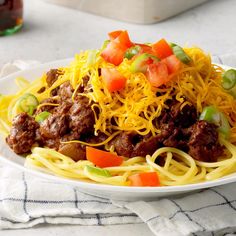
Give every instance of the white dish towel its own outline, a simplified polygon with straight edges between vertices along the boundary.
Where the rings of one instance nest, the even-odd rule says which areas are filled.
[[[85,194],[72,187],[38,178],[22,172],[11,167],[2,166],[0,169],[0,228],[5,229],[28,228],[41,223],[56,224],[104,225],[136,223],[146,223],[155,235],[161,236],[210,235],[215,236],[222,235],[227,236],[232,235],[236,235],[236,183],[209,189],[180,198],[174,197],[148,202],[141,201],[135,202],[129,202],[113,201]],[[20,69],[26,69],[28,66],[37,63],[34,61],[16,61],[16,62],[5,65],[0,73],[0,76],[6,75]],[[215,62],[229,65],[236,66],[236,55],[225,55],[220,57],[218,56],[214,58]]]

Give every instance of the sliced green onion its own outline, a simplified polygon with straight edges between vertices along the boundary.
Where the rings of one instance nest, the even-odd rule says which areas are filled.
[[[213,106],[206,106],[208,107],[204,107],[204,108],[201,114],[200,113],[200,118],[198,119],[203,120],[205,120],[209,122],[212,122],[213,120],[217,120],[218,123],[219,121],[219,113],[217,109]]]
[[[236,100],[236,87],[235,85],[232,89],[228,90],[228,91]]]
[[[37,115],[36,114],[35,120],[36,122],[41,123],[51,115],[51,113],[46,111],[44,111],[42,112]]]
[[[88,67],[94,65],[96,62],[96,58],[98,51],[96,50],[89,50],[88,55],[88,57],[86,65]]]
[[[134,46],[128,49],[127,50],[125,53],[124,57],[128,59],[129,60],[134,56],[139,53],[139,52],[141,48],[141,47],[137,45],[135,46]]]
[[[224,89],[229,90],[233,88],[236,84],[236,70],[234,69],[230,69],[226,71],[225,71],[222,76],[222,79],[221,84]]]
[[[89,173],[93,175],[95,175],[105,177],[110,177],[112,176],[109,171],[104,169],[92,166],[87,165],[86,167],[85,165],[85,170]]]
[[[136,72],[141,72],[145,73],[147,69],[148,65],[152,64],[153,63],[157,62],[160,60],[157,57],[147,53],[144,53],[142,54],[135,59],[132,63],[130,67],[131,72],[135,73]]]
[[[103,51],[107,46],[110,42],[110,40],[105,40],[101,48],[101,51]]]
[[[170,47],[172,48],[179,45],[176,44],[171,42],[170,44],[169,42]]]
[[[227,138],[228,138],[230,134],[230,125],[225,115],[216,108],[217,107],[212,106],[208,106],[204,108],[200,116],[199,120],[204,120],[210,122],[208,123],[213,123],[218,126],[218,131],[224,135],[226,139]]]
[[[187,55],[181,47],[177,45],[176,45],[172,47],[173,52],[178,59],[185,64],[189,64],[191,62],[191,58]]]
[[[35,110],[39,103],[37,99],[33,94],[28,93],[26,94],[25,94],[21,97],[19,99],[16,104],[19,109],[23,112],[25,112],[29,114],[29,115],[33,115],[34,110]]]

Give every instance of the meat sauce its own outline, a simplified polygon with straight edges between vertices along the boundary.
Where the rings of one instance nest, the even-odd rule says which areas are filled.
[[[65,155],[69,156],[76,161],[86,159],[85,146],[78,143],[64,143],[65,141],[76,140],[80,140],[89,143],[100,143],[108,137],[103,133],[99,133],[98,136],[94,136],[94,128],[95,120],[94,113],[91,107],[92,104],[87,97],[76,94],[74,102],[71,99],[73,89],[69,82],[65,82],[57,88],[51,98],[44,100],[42,103],[52,102],[60,104],[56,107],[48,106],[42,106],[35,111],[36,114],[46,110],[52,114],[39,125],[32,117],[25,113],[21,113],[14,118],[10,134],[6,139],[9,146],[18,154],[29,153],[33,145],[35,145],[52,148]],[[213,124],[203,121],[197,121],[197,112],[194,106],[186,105],[181,109],[181,103],[174,100],[166,102],[169,108],[164,110],[161,115],[156,120],[160,129],[160,133],[155,136],[150,135],[142,136],[134,132],[129,132],[123,131],[108,144],[113,146],[117,154],[123,156],[128,157],[152,155],[158,148],[166,146],[180,149],[190,154],[194,159],[209,162],[216,161],[218,157],[222,154],[223,150],[218,141],[218,136],[217,127]],[[47,74],[47,79],[48,87],[52,86],[57,79],[59,74],[58,70],[52,69]],[[77,90],[80,92],[85,92],[89,78],[85,76],[83,86]],[[104,146],[100,146],[99,149],[104,149]]]

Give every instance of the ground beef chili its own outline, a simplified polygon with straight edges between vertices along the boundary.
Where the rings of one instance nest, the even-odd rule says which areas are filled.
[[[218,157],[222,154],[222,148],[218,141],[218,134],[216,126],[205,121],[197,121],[197,111],[193,106],[189,105],[184,106],[181,111],[181,103],[175,101],[168,105],[170,108],[165,110],[158,120],[159,125],[161,128],[161,133],[153,137],[144,137],[137,139],[138,135],[133,132],[123,132],[110,143],[115,146],[115,151],[120,155],[128,157],[152,155],[159,147],[174,147],[182,150],[188,153],[197,160],[208,161],[206,162],[216,161]],[[138,141],[135,142],[135,136]]]
[[[48,117],[48,119],[47,119],[40,124],[39,132],[40,138],[40,140],[43,145],[44,146],[58,150],[58,149],[60,145],[60,137],[62,137],[67,132],[68,124],[67,118],[66,116],[62,116],[56,113]]]
[[[77,161],[81,160],[85,160],[86,158],[85,146],[80,145],[82,144],[76,143],[67,143],[69,144],[64,144],[60,145],[59,149],[58,151],[63,154],[70,157],[74,160]]]
[[[35,111],[35,115],[36,115],[42,112],[46,111],[52,113],[56,107],[56,106],[49,105],[45,105],[41,106],[43,104],[49,103],[53,104],[57,104],[58,102],[58,100],[54,98],[46,98],[48,99],[44,99],[40,104],[40,108],[39,106]]]
[[[11,148],[12,148],[14,152],[18,154],[22,154],[30,152],[32,146],[35,142],[36,136],[36,131],[39,127],[38,123],[35,121],[33,117],[31,117],[26,113],[21,113],[18,115],[13,119],[12,126],[9,136],[6,139],[6,141]]]
[[[46,76],[46,80],[48,87],[51,87],[56,80],[58,79],[59,75],[63,74],[58,70],[56,69],[51,69],[51,70],[47,72]]]
[[[136,144],[131,155],[132,156],[142,156],[144,157],[149,154],[153,154],[160,146],[161,148],[161,138],[158,134],[157,136],[148,138],[149,139],[144,139]]]
[[[21,113],[14,118],[10,134],[6,140],[10,147],[18,154],[29,153],[33,145],[45,146],[56,150],[70,157],[76,161],[86,159],[85,146],[78,143],[64,143],[73,140],[80,140],[89,143],[102,143],[108,136],[100,132],[96,137],[94,134],[94,128],[95,120],[94,113],[91,107],[93,103],[91,103],[87,97],[79,95],[92,89],[88,87],[89,76],[84,77],[82,86],[78,88],[73,100],[71,95],[75,92],[68,80],[56,88],[50,98],[43,101],[40,103],[50,103],[59,104],[56,106],[45,105],[35,110],[35,115],[45,111],[52,113],[42,122],[38,123],[31,117],[25,113]],[[169,100],[166,104],[168,108],[163,111],[161,115],[155,121],[160,129],[160,133],[155,136],[150,135],[142,136],[134,132],[129,132],[123,131],[108,144],[113,146],[117,154],[123,156],[128,157],[152,155],[158,148],[166,146],[178,148],[188,153],[197,160],[205,161],[209,162],[214,161],[222,154],[222,148],[218,141],[218,134],[216,126],[205,121],[197,121],[198,116],[195,107],[190,104],[184,105],[176,100]],[[57,79],[61,72],[54,69],[48,72],[46,80],[49,88]],[[105,149],[103,145],[96,148]]]
[[[118,155],[124,156],[127,157],[131,157],[132,155],[133,150],[136,143],[134,138],[136,134],[135,132],[123,132],[115,138],[111,143],[112,146],[113,144]]]
[[[80,86],[77,91],[80,93],[85,93],[87,88],[88,89],[89,89],[88,84],[89,78],[90,80],[89,76],[84,76],[82,79],[83,81],[81,85]]]
[[[39,94],[43,93],[46,89],[46,87],[42,87],[36,92]]]
[[[41,136],[45,139],[55,139],[59,137],[61,137],[67,133],[68,129],[69,122],[68,121],[68,117],[67,115],[63,115],[56,113],[55,113],[51,115],[40,124],[40,132]]]
[[[71,107],[69,111],[70,117],[69,126],[71,130],[81,135],[84,134],[90,134],[94,133],[94,128],[93,128],[95,121],[94,114],[91,108],[91,105],[88,98],[84,96],[78,96]]]
[[[205,121],[199,121],[196,123],[191,127],[192,129],[191,135],[188,143],[189,149],[189,154],[194,158],[201,161],[212,162],[217,161],[217,157],[221,155],[223,152],[223,148],[219,145],[218,140],[218,133],[216,129],[217,127],[213,124],[211,124]]]
[[[173,100],[169,101],[168,99],[167,104],[169,108],[164,110],[158,120],[159,125],[162,126],[162,124],[166,124],[173,123],[177,127],[185,128],[189,127],[194,124],[197,120],[197,113],[196,109],[193,105],[187,104],[186,105],[182,107],[182,104],[184,103],[181,103],[176,100]]]
[[[74,91],[74,90],[70,84],[70,82],[68,81],[66,82],[65,82],[60,85],[58,90],[57,91],[57,95],[59,98],[61,102],[63,102],[67,100],[70,100]]]

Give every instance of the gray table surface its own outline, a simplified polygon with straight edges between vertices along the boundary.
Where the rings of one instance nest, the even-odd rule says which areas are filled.
[[[212,0],[177,16],[160,23],[148,25],[140,25],[121,22],[110,19],[57,6],[46,3],[41,0],[25,0],[25,25],[22,31],[12,36],[0,38],[0,65],[7,62],[17,59],[34,59],[44,62],[71,57],[77,52],[82,49],[95,48],[100,47],[104,40],[107,36],[107,32],[117,29],[128,29],[132,39],[142,42],[151,42],[163,37],[173,42],[176,42],[182,45],[186,43],[189,45],[198,45],[207,51],[213,54],[220,54],[236,51],[235,35],[236,37],[236,13],[235,15],[236,4],[236,0]]]
[[[31,59],[43,62],[73,57],[73,55],[83,49],[100,47],[106,36],[107,32],[117,29],[127,29],[134,41],[147,42],[151,42],[162,37],[179,44],[197,45],[214,55],[219,55],[227,53],[236,52],[236,45],[235,41],[236,35],[236,13],[235,15],[236,4],[236,0],[212,0],[206,3],[161,23],[149,25],[140,25],[121,22],[57,6],[46,3],[40,0],[25,0],[25,24],[22,31],[12,36],[0,38],[0,67],[5,63],[20,59],[27,60]],[[54,226],[44,225],[29,229],[5,231],[0,231],[0,236],[37,235],[52,236],[56,235],[60,236],[69,235],[94,235],[101,236],[111,235],[116,236],[120,235],[129,236],[153,235],[146,225],[142,224],[135,225],[97,226],[78,226],[58,225]]]

